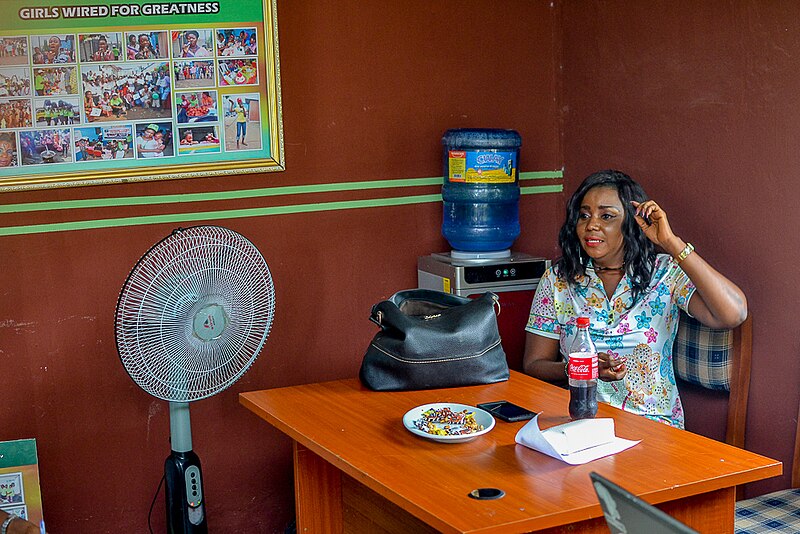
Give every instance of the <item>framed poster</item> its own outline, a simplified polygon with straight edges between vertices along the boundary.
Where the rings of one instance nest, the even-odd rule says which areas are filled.
[[[22,439],[18,440],[0,442],[0,509],[15,514],[36,524],[43,524],[43,515],[36,444],[35,439]]]
[[[112,0],[72,0],[66,3],[43,0],[3,0],[5,18],[0,24],[0,191],[278,171],[284,168],[276,9],[275,0]]]

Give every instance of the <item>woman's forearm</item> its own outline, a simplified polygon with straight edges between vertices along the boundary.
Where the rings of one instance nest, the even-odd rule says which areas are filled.
[[[544,381],[556,383],[560,382],[562,383],[566,381],[565,362],[561,361],[556,361],[541,359],[533,359],[523,361],[523,371],[529,375]]]
[[[565,383],[566,377],[564,363],[560,358],[559,347],[559,340],[548,338],[528,332],[526,336],[525,350],[523,358],[523,370],[526,374],[545,381],[557,383]]]
[[[706,262],[697,251],[691,251],[680,263],[681,268],[688,276],[697,289],[697,294],[690,301],[690,313],[707,326],[715,328],[734,328],[743,322],[747,316],[747,300],[741,289]],[[667,252],[677,259],[687,245],[684,241],[676,237],[674,241],[664,247]],[[701,297],[700,301],[695,300],[697,296]]]

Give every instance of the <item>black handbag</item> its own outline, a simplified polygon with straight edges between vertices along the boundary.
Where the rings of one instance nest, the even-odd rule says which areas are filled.
[[[501,343],[495,310],[500,311],[499,300],[496,294],[487,292],[474,300],[438,291],[422,289],[412,289],[398,292],[388,299],[373,306],[370,319],[380,327],[366,351],[359,374],[361,382],[371,389],[379,391],[416,390],[494,383],[509,379],[508,365]]]

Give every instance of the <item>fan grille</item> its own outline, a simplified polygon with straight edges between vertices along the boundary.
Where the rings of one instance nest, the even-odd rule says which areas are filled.
[[[179,229],[151,248],[136,264],[122,288],[116,311],[115,329],[118,352],[126,371],[140,387],[155,397],[172,402],[190,402],[211,396],[229,387],[248,369],[258,355],[269,333],[274,313],[274,287],[268,267],[263,257],[251,242],[232,230],[215,226],[197,226],[186,229]]]

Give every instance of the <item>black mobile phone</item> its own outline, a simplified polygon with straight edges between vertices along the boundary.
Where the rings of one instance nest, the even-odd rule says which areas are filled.
[[[531,419],[538,413],[507,401],[506,400],[477,404],[477,407],[485,410],[501,420],[508,422],[516,422]]]

